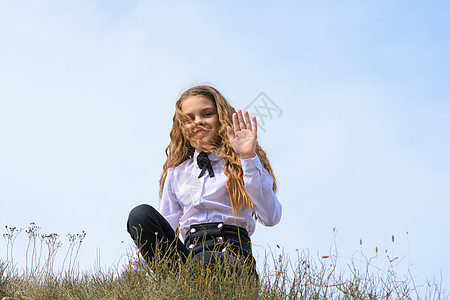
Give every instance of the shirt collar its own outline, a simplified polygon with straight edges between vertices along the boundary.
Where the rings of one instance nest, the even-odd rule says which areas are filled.
[[[216,151],[215,153],[210,153],[208,156],[208,157],[210,160],[211,161],[216,161],[221,159],[216,155],[220,149],[220,146]],[[199,155],[199,151],[198,153],[196,149],[193,157],[194,161],[197,161],[197,156]]]

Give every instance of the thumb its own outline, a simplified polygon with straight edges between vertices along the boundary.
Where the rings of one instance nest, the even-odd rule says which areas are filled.
[[[228,126],[226,127],[227,131],[227,134],[229,139],[231,139],[235,137],[235,135],[231,127],[232,126]]]

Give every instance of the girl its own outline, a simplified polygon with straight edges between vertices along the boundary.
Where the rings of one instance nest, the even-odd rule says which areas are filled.
[[[176,102],[172,128],[170,132],[171,141],[165,151],[167,157],[160,180],[160,207],[159,212],[149,205],[139,205],[131,211],[128,219],[127,230],[139,248],[144,258],[149,262],[154,258],[157,250],[171,258],[180,258],[184,263],[190,256],[206,265],[227,258],[237,260],[248,257],[253,262],[250,239],[255,229],[255,220],[259,220],[265,226],[277,225],[281,217],[281,206],[275,194],[277,187],[272,169],[264,151],[257,143],[257,127],[256,116],[251,121],[247,111],[243,114],[241,110],[236,111],[215,88],[208,86],[196,86],[185,91]],[[185,244],[183,244],[175,232],[179,230]]]

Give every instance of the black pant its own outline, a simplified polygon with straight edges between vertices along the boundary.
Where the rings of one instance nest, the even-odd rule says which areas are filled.
[[[167,221],[156,209],[149,205],[143,204],[136,207],[130,212],[127,224],[127,230],[138,247],[147,262],[151,262],[157,252],[156,246],[161,254],[174,259],[180,258],[184,263],[192,252],[192,262],[199,262],[205,266],[218,262],[222,262],[226,261],[239,266],[241,263],[236,255],[231,255],[221,251],[216,251],[205,246],[208,243],[201,244],[201,240],[196,242],[200,242],[200,246],[193,247],[194,239],[194,234],[189,233],[186,239],[186,245],[192,245],[190,250],[177,238],[173,229]],[[225,238],[224,243],[228,240],[234,254],[242,255],[245,252],[245,263],[249,263],[251,267],[251,273],[257,276],[255,268],[255,263],[251,251],[250,240],[245,229],[240,228],[242,235],[236,238],[237,231],[230,230],[231,226],[222,224],[218,228],[223,228],[224,236],[219,238]],[[198,225],[191,226],[198,230],[216,223],[212,223],[207,226]],[[213,236],[215,232],[210,230],[207,232],[213,232]],[[238,256],[242,259],[244,256]]]
[[[143,204],[136,207],[130,212],[127,224],[127,230],[140,250],[143,257],[149,262],[154,258],[157,252],[156,247],[158,246],[158,251],[162,254],[167,255],[172,258],[176,258],[178,256],[185,262],[189,254],[189,250],[185,246],[180,239],[175,236],[175,232],[165,218],[155,209],[149,205]]]

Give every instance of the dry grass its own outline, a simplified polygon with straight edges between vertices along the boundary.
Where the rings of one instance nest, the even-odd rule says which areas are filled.
[[[438,283],[427,282],[420,292],[410,276],[400,280],[395,272],[393,263],[384,273],[371,266],[371,259],[366,259],[363,268],[355,266],[353,259],[344,270],[338,267],[338,256],[332,254],[314,259],[306,252],[298,252],[297,258],[291,259],[285,253],[267,256],[258,281],[248,275],[245,268],[240,276],[233,272],[225,265],[217,265],[209,269],[199,268],[189,264],[172,264],[164,258],[157,259],[150,266],[138,260],[119,276],[113,271],[103,271],[99,270],[94,273],[80,273],[75,264],[81,243],[85,234],[68,236],[71,243],[64,262],[65,266],[62,271],[55,273],[53,263],[59,243],[58,239],[39,236],[39,228],[33,224],[27,232],[34,232],[34,236],[27,235],[30,241],[27,251],[27,268],[20,273],[14,268],[11,248],[19,230],[8,227],[6,235],[8,257],[6,261],[0,261],[0,297],[12,297],[8,299],[449,299]],[[48,252],[44,258],[40,249]]]

